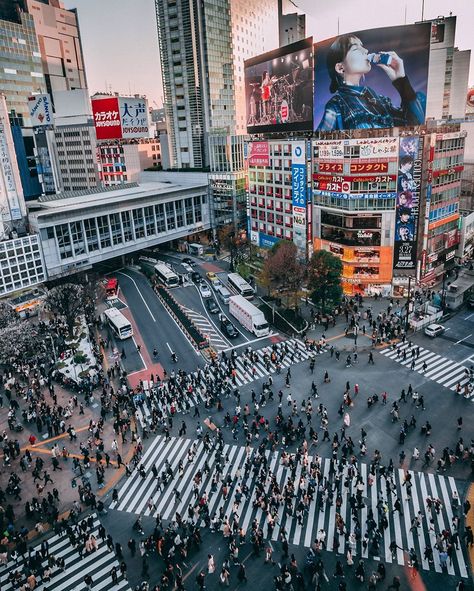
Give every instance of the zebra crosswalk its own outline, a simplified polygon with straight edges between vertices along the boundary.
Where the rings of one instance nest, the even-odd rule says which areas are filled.
[[[31,557],[40,557],[36,563],[38,572],[43,572],[43,575],[37,574],[35,590],[42,591],[47,588],[57,591],[74,591],[85,588],[84,578],[87,574],[92,577],[94,590],[107,591],[131,591],[128,582],[121,573],[119,563],[114,553],[108,549],[106,542],[102,540],[98,534],[98,530],[100,523],[95,513],[93,527],[87,532],[94,534],[97,542],[97,550],[81,556],[77,548],[72,545],[67,533],[56,534],[47,539],[49,546],[49,557],[40,554],[41,543],[30,549]],[[31,562],[28,552],[23,558],[20,554],[16,562],[10,559],[7,563],[0,566],[0,588],[4,591],[16,591],[27,580],[27,562]],[[64,571],[55,565],[52,558],[64,560]],[[112,567],[116,567],[117,575],[117,584],[113,583],[111,572]],[[49,581],[44,576],[44,571],[48,566],[51,570]]]
[[[255,505],[256,479],[252,469],[247,478],[244,466],[247,460],[252,464],[257,450],[229,444],[224,445],[221,456],[228,458],[222,470],[221,482],[226,480],[231,483],[225,497],[222,487],[214,485],[215,450],[207,451],[203,443],[193,444],[192,440],[173,437],[168,439],[160,436],[154,440],[141,459],[142,475],[136,470],[121,488],[117,502],[112,503],[111,508],[120,511],[153,516],[159,513],[164,520],[172,520],[177,512],[185,516],[190,505],[194,508],[205,494],[211,518],[222,509],[226,516],[236,515],[239,526],[246,532],[255,519],[262,528],[265,539],[277,540],[284,527],[289,543],[310,547],[321,529],[327,532],[326,544],[328,550],[343,554],[348,549],[344,537],[337,534],[337,521],[341,515],[351,534],[355,529],[355,523],[351,517],[350,497],[356,494],[356,478],[348,478],[349,485],[341,487],[342,504],[321,502],[321,490],[309,500],[302,522],[285,510],[282,503],[279,507],[274,529],[269,532],[267,517],[259,505]],[[409,499],[404,484],[406,473],[402,468],[394,471],[395,491],[387,491],[386,480],[381,476],[368,485],[369,466],[360,462],[356,467],[362,477],[364,506],[360,512],[361,534],[354,549],[358,556],[368,557],[368,549],[361,543],[367,530],[366,521],[370,508],[376,518],[378,514],[377,502],[382,497],[387,506],[386,516],[388,523],[386,528],[380,527],[382,534],[379,557],[389,563],[396,562],[402,566],[408,562],[408,551],[413,547],[420,558],[421,568],[442,572],[437,547],[441,531],[452,527],[454,517],[450,497],[457,492],[455,480],[451,477],[410,471],[412,487]],[[270,486],[270,478],[274,477],[281,491],[287,482],[293,480],[295,493],[294,508],[303,498],[306,485],[302,475],[302,467],[300,462],[292,479],[291,467],[284,464],[281,452],[266,451],[270,471],[265,486],[268,493]],[[468,577],[464,549],[460,546],[454,549],[452,562],[448,561],[447,570],[449,574]],[[152,465],[162,474],[167,459],[174,475],[163,488],[156,488]],[[321,481],[330,478],[330,460],[309,456],[308,461],[320,462]],[[430,512],[425,502],[428,497],[441,500],[439,512]],[[238,487],[248,486],[248,493],[237,503]],[[418,515],[419,510],[423,518],[420,527],[413,527],[412,519]],[[403,512],[392,511],[397,496],[402,503]],[[393,557],[390,544],[393,539],[397,545],[396,553]],[[433,552],[433,562],[424,551],[428,546]],[[191,462],[188,453],[193,445],[195,453]],[[340,482],[346,479],[348,469],[346,465]],[[199,470],[201,478],[195,478]],[[340,544],[334,544],[336,537]]]
[[[257,357],[257,362],[248,363],[243,355],[238,355],[235,359],[236,368],[235,375],[230,381],[239,388],[261,378],[267,378],[271,374],[275,374],[278,370],[277,365],[271,361],[266,361],[265,356],[272,354],[272,347],[268,346],[254,351]],[[165,415],[169,414],[169,404],[160,397],[153,397],[153,385],[144,380],[142,394],[135,397],[136,415],[141,425],[145,426],[150,421],[154,404]],[[282,370],[287,368],[296,363],[306,360],[315,355],[317,351],[309,351],[301,340],[294,338],[276,344],[277,350],[281,350],[285,346],[291,352],[283,358],[280,363]],[[193,373],[202,384],[207,372],[211,380],[215,380],[219,368],[209,364],[204,371],[199,370]],[[191,408],[204,401],[203,397],[195,391],[189,396],[188,401]]]
[[[458,384],[460,384],[461,392],[468,399],[474,400],[474,389],[470,387],[468,373],[468,368],[462,364],[435,353],[423,347],[415,345],[410,346],[408,342],[398,344],[396,348],[388,347],[378,351],[383,355],[388,358],[401,364],[411,370],[413,361],[415,362],[413,370],[449,389],[454,392],[459,388]]]
[[[229,348],[230,343],[229,342],[206,317],[192,309],[182,306],[181,306],[187,315],[201,332],[203,334],[207,336],[214,350],[219,351]]]

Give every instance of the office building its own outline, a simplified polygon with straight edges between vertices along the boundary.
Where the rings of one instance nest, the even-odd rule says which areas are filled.
[[[50,95],[54,104],[57,91],[73,90],[87,87],[78,19],[76,9],[68,10],[64,8],[62,0],[26,0],[26,7],[34,22],[34,26],[39,45],[44,79],[47,91]]]
[[[306,38],[306,15],[293,12],[287,12],[288,7],[285,4],[285,0],[278,0],[279,10],[279,45],[280,47],[291,44],[295,42]],[[291,2],[290,9],[294,9],[295,7]]]
[[[468,84],[470,61],[470,50],[461,51],[455,46],[456,16],[441,17],[432,21],[432,29],[429,70],[426,117],[441,120],[450,117],[454,119],[464,118],[466,110],[466,100]]]
[[[106,143],[102,142],[97,145],[97,155],[99,166],[99,173],[102,184],[107,187],[132,182],[138,182],[141,172],[147,169],[154,168],[161,169],[161,158],[160,141],[156,138],[144,139],[132,141],[115,141]]]
[[[278,13],[277,0],[219,0],[203,3],[196,0],[156,0],[158,34],[164,89],[164,100],[169,136],[172,167],[177,168],[204,168],[209,166],[210,159],[208,145],[209,134],[214,133],[233,135],[245,133],[246,124],[243,60],[278,45]]]

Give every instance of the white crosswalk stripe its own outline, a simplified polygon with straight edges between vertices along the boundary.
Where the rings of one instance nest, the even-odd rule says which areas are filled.
[[[245,446],[224,444],[221,457],[229,457],[222,471],[221,480],[217,487],[213,486],[215,450],[207,451],[202,442],[198,442],[194,461],[188,463],[187,454],[193,444],[192,440],[172,437],[167,441],[160,435],[152,443],[140,461],[146,471],[143,478],[136,469],[119,491],[118,501],[112,503],[111,508],[121,511],[154,516],[159,513],[164,520],[173,520],[177,511],[185,518],[189,506],[196,507],[206,492],[210,518],[222,508],[229,519],[233,511],[237,486],[244,484],[246,455]],[[455,479],[441,475],[410,471],[412,485],[410,498],[404,484],[406,476],[403,469],[394,470],[395,491],[388,493],[384,476],[376,478],[371,486],[367,485],[368,466],[364,462],[357,465],[364,482],[363,498],[364,506],[358,515],[361,531],[355,552],[364,557],[370,556],[368,548],[364,549],[361,541],[366,531],[366,520],[370,508],[377,523],[379,513],[377,505],[380,495],[386,503],[389,511],[385,513],[388,523],[386,530],[381,525],[382,534],[378,556],[387,562],[393,562],[390,546],[392,539],[397,542],[395,561],[402,566],[408,562],[408,551],[414,547],[422,569],[442,572],[435,536],[445,529],[450,530],[453,517],[451,494],[457,492]],[[320,529],[327,531],[326,549],[341,554],[347,550],[344,536],[336,535],[336,516],[341,515],[350,534],[355,532],[355,522],[352,518],[350,496],[356,494],[356,478],[349,479],[348,486],[342,486],[347,474],[347,465],[341,479],[341,505],[321,503],[321,493],[315,493],[304,516],[303,523],[299,524],[294,511],[289,515],[284,504],[280,504],[271,540],[278,540],[281,529],[285,528],[289,543],[310,547]],[[261,508],[254,506],[256,483],[255,473],[251,470],[246,481],[250,493],[243,497],[237,509],[238,525],[247,531],[255,518],[263,530],[264,536],[268,538],[266,517]],[[267,462],[281,490],[291,478],[291,469],[281,463],[281,453],[267,451]],[[448,559],[448,573],[467,578],[466,556],[463,547],[454,548],[452,564]],[[155,466],[159,474],[163,473],[167,458],[174,476],[158,490],[151,468]],[[294,481],[296,498],[293,504],[293,510],[302,497],[300,490],[302,467],[299,462]],[[442,504],[439,512],[428,510],[425,500],[428,496],[439,499]],[[330,459],[321,459],[321,479],[330,477]],[[229,476],[231,480],[227,498],[223,495],[221,484]],[[412,527],[412,521],[421,510],[422,520],[420,527]],[[403,512],[393,511],[394,501],[399,496]],[[427,545],[433,550],[433,561],[429,562],[425,555]],[[250,449],[249,461],[252,466],[256,453],[255,449]],[[202,477],[195,490],[195,477],[200,470]],[[268,493],[270,486],[270,479],[264,485]],[[206,461],[210,471],[206,473]],[[183,468],[179,474],[180,461]],[[311,455],[309,461],[316,460]],[[179,498],[174,494],[179,491]]]
[[[82,559],[77,549],[72,546],[68,534],[64,533],[47,538],[49,545],[49,555],[64,559],[65,563],[64,572],[53,565],[50,582],[45,581],[38,575],[36,590],[41,591],[47,588],[57,591],[76,591],[76,589],[85,589],[84,577],[87,573],[92,577],[94,590],[107,591],[131,591],[128,582],[121,574],[118,561],[114,553],[109,550],[105,542],[98,536],[99,519],[94,514],[94,527],[87,533],[93,533],[96,538],[98,547],[96,551],[89,554],[84,554]],[[0,567],[0,586],[3,591],[15,591],[20,587],[21,581],[26,580],[26,561],[20,555],[17,562],[10,560],[7,564]],[[117,570],[118,585],[113,585],[110,571],[115,566]],[[12,584],[9,580],[9,575],[16,572],[20,574],[19,582]],[[41,548],[41,543],[32,548],[32,555],[36,554]],[[41,560],[42,567],[48,566],[48,558],[46,557]],[[28,558],[28,553],[24,556]]]
[[[235,376],[232,380],[235,384],[239,388],[256,380],[262,378],[268,378],[269,375],[277,373],[277,366],[270,361],[266,364],[264,360],[265,354],[271,355],[272,350],[272,346],[268,346],[255,351],[258,357],[258,362],[251,364],[246,364],[240,354],[236,359],[236,371]],[[301,340],[293,338],[277,343],[277,348],[280,349],[286,345],[291,352],[285,356],[281,363],[282,371],[287,368],[296,363],[307,360],[317,352],[313,351],[308,351]],[[135,397],[136,415],[142,426],[149,422],[151,415],[151,405],[150,384],[144,380],[144,392]],[[203,398],[195,394],[189,399],[189,404],[191,408],[203,401]],[[164,402],[159,400],[155,402],[164,414],[169,414],[169,409]],[[211,380],[215,380],[217,369],[211,365],[207,366]],[[292,359],[291,351],[295,353],[294,359]],[[198,377],[198,372],[194,372],[194,376]]]
[[[217,352],[229,348],[229,342],[221,335],[217,329],[206,317],[199,313],[183,306],[181,306],[187,315],[201,332],[202,334],[207,335],[212,346]]]
[[[459,363],[423,348],[414,345],[410,348],[408,342],[398,344],[396,348],[389,347],[379,350],[381,354],[402,365],[411,370],[413,359],[415,363],[413,370],[449,389],[456,392],[460,383],[461,389],[460,394],[466,398],[474,401],[474,389],[469,385],[468,368],[460,363]],[[426,370],[423,372],[423,366],[426,362]],[[466,384],[469,391],[465,392]],[[413,358],[413,351],[415,354]]]

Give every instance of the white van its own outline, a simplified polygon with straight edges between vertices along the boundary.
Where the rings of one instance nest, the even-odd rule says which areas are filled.
[[[430,324],[430,325],[426,327],[424,331],[426,335],[433,338],[436,337],[445,332],[445,327],[439,324]]]
[[[225,305],[228,305],[229,303],[230,298],[232,295],[228,289],[224,286],[222,284],[217,290],[217,292]]]

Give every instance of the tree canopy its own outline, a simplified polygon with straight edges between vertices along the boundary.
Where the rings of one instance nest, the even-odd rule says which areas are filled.
[[[341,283],[341,279],[343,267],[341,260],[328,251],[324,250],[318,250],[313,253],[308,265],[308,287],[311,292],[311,300],[325,312],[331,307],[338,305],[342,298],[343,293]]]
[[[69,283],[65,284],[56,286],[49,290],[46,297],[45,304],[46,308],[54,315],[59,317],[66,323],[70,337],[74,337],[74,325],[78,316],[84,313],[85,303],[85,289],[80,285]]]
[[[281,241],[273,246],[265,262],[262,275],[266,284],[272,290],[277,290],[281,293],[284,292],[289,298],[296,295],[302,285],[304,274],[304,268],[298,259],[298,251],[296,246],[293,242],[285,241]]]

